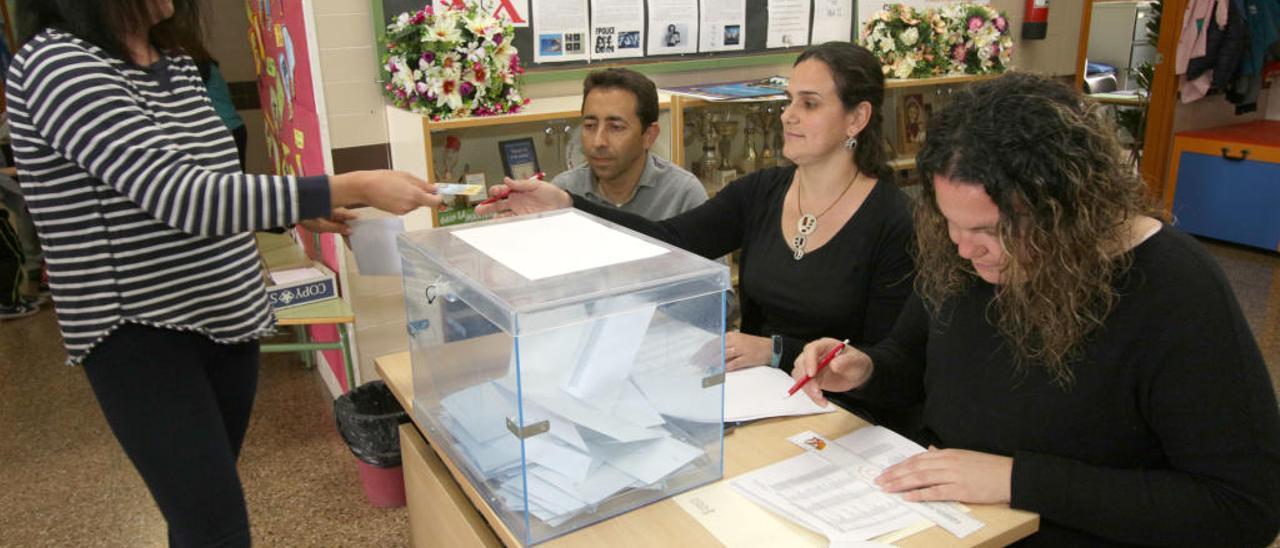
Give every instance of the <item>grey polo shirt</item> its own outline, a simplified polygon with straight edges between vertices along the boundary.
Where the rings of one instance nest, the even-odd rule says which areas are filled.
[[[646,159],[646,163],[632,198],[620,206],[606,198],[600,191],[594,174],[587,163],[578,166],[555,177],[551,183],[565,190],[599,204],[639,215],[653,221],[663,220],[693,208],[707,200],[707,194],[700,181],[691,173],[650,152]]]

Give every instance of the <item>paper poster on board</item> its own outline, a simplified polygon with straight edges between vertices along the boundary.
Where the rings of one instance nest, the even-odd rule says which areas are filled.
[[[698,52],[698,0],[649,0],[648,39],[648,55],[656,55],[694,53]]]
[[[811,0],[768,0],[767,7],[767,14],[768,18],[766,44],[766,48],[787,48],[805,46],[809,44]]]
[[[534,63],[552,63],[589,60],[590,56],[588,44],[589,30],[589,14],[586,0],[539,0],[533,3],[533,24],[531,28],[533,35]]]
[[[611,0],[607,2],[596,1],[591,3],[591,50],[590,54],[592,59],[607,59],[643,56],[644,52],[642,37],[644,33],[644,7],[643,0]]]
[[[745,13],[745,0],[702,0],[700,4],[699,51],[704,52],[727,51],[740,51],[745,49],[746,36]]]

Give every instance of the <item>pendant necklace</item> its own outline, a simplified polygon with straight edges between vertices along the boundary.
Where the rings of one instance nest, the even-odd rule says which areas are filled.
[[[821,212],[816,215],[809,213],[805,213],[801,203],[801,198],[803,187],[803,178],[797,171],[797,210],[800,214],[797,224],[797,233],[792,239],[792,245],[794,249],[794,260],[799,261],[806,255],[805,247],[808,236],[817,230],[818,220],[838,204],[857,181],[860,175],[860,170],[855,169],[855,173],[845,188],[835,200]]]

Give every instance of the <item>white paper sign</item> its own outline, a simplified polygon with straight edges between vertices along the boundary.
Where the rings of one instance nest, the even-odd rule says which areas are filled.
[[[531,281],[653,257],[668,252],[665,248],[649,243],[630,235],[614,230],[572,211],[563,214],[461,230],[452,234]]]
[[[649,26],[648,51],[650,55],[660,55],[690,53],[697,53],[698,37],[698,0],[649,0]]]
[[[812,35],[812,44],[819,44],[831,41],[850,41],[853,18],[852,3],[847,0],[815,0]]]
[[[746,41],[745,10],[745,0],[702,0],[700,4],[700,29],[699,52],[744,50]]]
[[[532,28],[533,34],[534,61],[538,63],[569,62],[589,59],[588,39],[589,35],[589,14],[586,0],[539,0],[533,3],[533,15],[535,24]]]
[[[767,8],[768,17],[766,48],[788,48],[809,45],[810,0],[768,0]]]
[[[591,2],[591,59],[607,59],[643,56],[644,14],[643,0],[611,0],[607,2]]]

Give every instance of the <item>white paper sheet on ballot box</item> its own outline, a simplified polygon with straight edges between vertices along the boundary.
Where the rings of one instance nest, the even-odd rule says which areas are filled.
[[[460,230],[453,234],[493,259],[530,280],[535,280],[653,257],[668,252],[665,248],[658,246],[591,220],[575,212],[570,211],[563,214]]]

